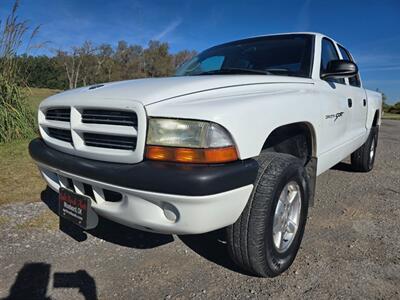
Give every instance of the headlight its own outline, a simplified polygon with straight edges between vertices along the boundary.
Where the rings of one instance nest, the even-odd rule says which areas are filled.
[[[230,134],[221,126],[212,122],[189,120],[170,119],[158,118],[150,118],[149,123],[147,141],[146,156],[148,159],[194,163],[218,163],[232,161],[238,159],[237,152]]]

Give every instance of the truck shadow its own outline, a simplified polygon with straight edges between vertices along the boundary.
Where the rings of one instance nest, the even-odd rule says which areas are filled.
[[[147,232],[133,229],[106,219],[99,217],[99,225],[94,229],[88,230],[86,231],[68,221],[61,218],[59,226],[61,231],[62,231],[75,240],[79,242],[85,241],[87,239],[87,235],[89,234],[103,240],[122,246],[140,249],[148,249],[153,248],[173,242],[174,240],[172,235],[166,235]],[[41,194],[41,199],[54,213],[58,215],[58,194],[49,188],[47,187]]]
[[[254,276],[237,267],[234,263],[230,258],[227,247],[226,238],[226,229],[222,229],[204,234],[192,235],[182,235],[178,238],[188,247],[199,255],[208,260],[214,263],[232,271],[245,275]]]
[[[351,164],[343,162],[339,162],[339,163],[332,167],[331,169],[334,170],[346,172],[350,172],[353,173],[358,171],[353,170]]]
[[[79,242],[85,241],[89,234],[105,241],[127,247],[139,249],[148,249],[158,247],[173,242],[175,238],[171,235],[157,234],[138,230],[125,226],[103,218],[99,217],[99,225],[94,229],[86,231],[66,220],[60,218],[60,230],[75,240]],[[249,275],[238,268],[229,257],[226,244],[225,229],[199,235],[184,235],[178,237],[182,242],[193,251],[204,258],[227,269],[247,275]],[[58,194],[48,188],[41,193],[41,200],[56,214],[58,214]]]
[[[51,272],[51,265],[46,263],[27,263],[22,267],[9,291],[9,295],[3,300],[20,299],[51,299],[47,295]],[[75,272],[61,273],[57,272],[53,274],[53,288],[73,288],[78,289],[79,293],[87,300],[97,299],[97,293],[96,284],[94,278],[88,274],[85,270],[79,270]]]

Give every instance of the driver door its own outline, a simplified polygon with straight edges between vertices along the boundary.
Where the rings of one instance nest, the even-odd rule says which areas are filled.
[[[319,162],[319,173],[324,171],[330,168],[346,156],[345,145],[349,142],[350,138],[348,130],[350,119],[349,102],[350,94],[345,84],[345,79],[332,79],[322,80],[316,81],[319,85],[317,90],[320,92],[320,103],[321,119],[320,126],[321,130],[319,146],[319,151],[320,155]],[[321,73],[325,71],[330,60],[336,60],[340,59],[334,43],[328,39],[323,37],[321,45]]]

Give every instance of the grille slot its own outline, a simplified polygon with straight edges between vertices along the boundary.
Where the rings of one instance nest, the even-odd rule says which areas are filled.
[[[46,119],[48,120],[52,120],[66,122],[70,122],[70,108],[59,108],[55,109],[51,109],[47,110],[46,115]]]
[[[88,196],[96,202],[95,199],[95,198],[92,186],[88,184],[84,183],[83,184],[84,189],[84,193],[87,197]]]
[[[74,184],[81,184],[83,187],[83,194],[91,198],[94,202],[98,203],[99,198],[105,201],[110,202],[119,202],[123,200],[123,195],[119,192],[102,188],[86,183],[75,180],[71,178],[67,177],[54,173],[52,173],[58,176],[58,180],[55,182],[61,186],[65,186],[68,189],[72,190],[73,192],[77,192],[75,188]],[[96,189],[103,191],[99,195],[95,196],[94,191]]]
[[[121,193],[105,189],[103,189],[103,190],[105,201],[113,202],[117,202],[121,201],[123,197]]]
[[[55,128],[49,128],[51,127],[47,128],[47,129],[49,136],[53,137],[53,138],[67,142],[72,143],[72,139],[71,132],[68,130],[59,129]]]
[[[82,113],[82,123],[88,123],[105,124],[112,125],[129,126],[133,127],[137,129],[137,116],[135,112],[121,111],[108,110],[90,109],[85,109]]]
[[[84,137],[85,145],[89,146],[107,148],[115,149],[130,150],[135,150],[136,146],[137,138],[135,137],[131,137],[119,136],[100,134],[88,133],[84,133]]]

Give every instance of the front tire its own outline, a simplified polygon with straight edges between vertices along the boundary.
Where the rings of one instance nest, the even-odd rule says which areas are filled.
[[[364,172],[368,172],[372,170],[374,166],[377,145],[378,139],[378,127],[372,127],[369,136],[367,140],[361,147],[351,154],[351,163],[353,171]]]
[[[299,249],[303,234],[307,216],[309,196],[306,173],[301,160],[288,154],[265,152],[260,155],[258,159],[260,166],[252,194],[244,210],[238,220],[227,229],[228,247],[230,255],[236,264],[250,273],[263,277],[274,277],[288,269],[294,260]]]

